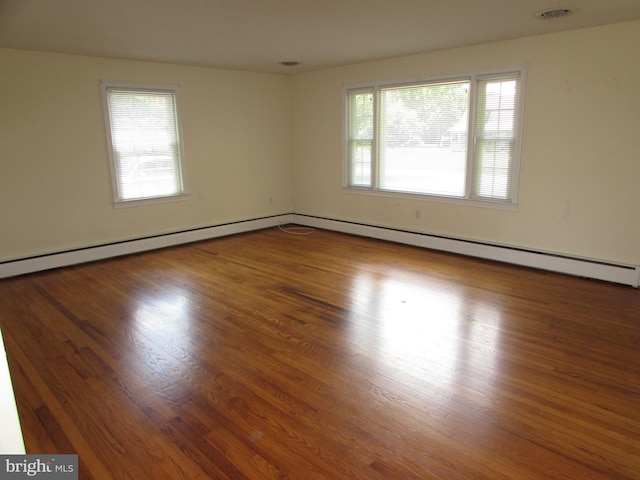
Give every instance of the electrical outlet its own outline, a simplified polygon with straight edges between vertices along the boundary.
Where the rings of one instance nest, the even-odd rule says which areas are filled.
[[[420,210],[416,210],[415,213],[415,217],[416,219],[420,219],[421,218],[421,214]]]

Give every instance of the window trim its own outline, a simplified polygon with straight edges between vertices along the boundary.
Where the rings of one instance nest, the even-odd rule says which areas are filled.
[[[342,85],[343,129],[343,139],[342,152],[343,164],[342,189],[344,193],[416,200],[457,205],[515,211],[518,207],[525,111],[527,67],[524,63],[493,68],[475,69],[470,71],[433,75],[347,84]],[[515,73],[519,74],[519,93],[517,109],[514,149],[510,186],[511,200],[506,200],[478,198],[471,196],[474,164],[474,136],[471,129],[467,137],[468,146],[464,197],[456,197],[443,195],[386,190],[378,188],[378,178],[379,162],[378,153],[379,131],[379,104],[378,94],[381,89],[467,80],[470,86],[469,120],[471,128],[475,125],[470,121],[476,117],[477,99],[476,88],[478,79],[501,76]],[[374,164],[371,174],[372,186],[350,185],[351,169],[349,154],[349,92],[364,92],[373,91],[374,112],[373,117],[374,127],[374,136],[372,144],[372,160]]]
[[[186,200],[190,197],[188,190],[186,167],[180,108],[180,86],[176,84],[130,82],[102,80],[100,86],[107,145],[113,205],[116,208],[130,207]],[[177,128],[178,156],[181,177],[182,191],[176,194],[130,199],[120,199],[112,134],[109,107],[108,92],[110,88],[117,89],[139,91],[145,92],[172,93],[174,97],[175,113],[175,119]]]

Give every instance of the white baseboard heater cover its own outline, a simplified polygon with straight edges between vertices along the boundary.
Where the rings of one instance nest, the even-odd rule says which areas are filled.
[[[459,239],[443,237],[420,233],[299,214],[285,214],[249,220],[138,239],[21,259],[0,263],[0,278],[8,277],[161,248],[261,229],[291,223],[426,248],[566,274],[638,287],[640,282],[640,267],[572,257],[550,253],[532,251],[504,246],[487,244]]]
[[[491,260],[560,273],[638,287],[640,280],[640,266],[622,265],[595,260],[578,258],[544,252],[531,251],[522,249],[430,235],[393,229],[305,215],[293,214],[293,222],[305,226],[320,228],[426,248]]]
[[[275,216],[236,222],[186,231],[172,233],[102,245],[49,254],[0,263],[0,278],[4,278],[24,274],[99,260],[188,243],[272,227],[291,222],[291,214],[284,214]]]

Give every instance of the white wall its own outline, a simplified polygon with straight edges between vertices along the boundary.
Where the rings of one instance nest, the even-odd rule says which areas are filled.
[[[0,261],[265,216],[292,212],[560,253],[640,266],[640,54],[640,21],[621,24],[430,53],[286,76],[0,49]],[[373,80],[412,77],[523,63],[528,65],[524,140],[518,211],[513,212],[404,199],[353,195],[342,190],[342,85]],[[185,201],[129,208],[113,208],[99,86],[100,79],[180,84],[188,184],[192,195]]]
[[[0,230],[0,261],[51,252],[289,212],[292,208],[290,137],[290,78],[283,76],[46,53],[0,49]],[[121,81],[175,83],[181,86],[181,111],[188,183],[191,196],[185,201],[117,209],[113,207],[103,115],[99,84],[102,79]]]
[[[294,208],[297,213],[476,240],[635,265],[640,264],[640,63],[640,21],[482,45],[360,64],[296,75],[292,83],[293,123]],[[459,206],[426,201],[356,195],[342,190],[342,84],[463,72],[468,69],[505,66],[525,63],[528,68],[519,204],[517,212]],[[416,219],[415,210],[420,210],[422,218]]]

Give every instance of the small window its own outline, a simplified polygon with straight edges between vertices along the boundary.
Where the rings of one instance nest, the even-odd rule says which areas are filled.
[[[521,128],[523,71],[493,74],[474,74],[459,78],[391,85],[377,84],[346,90],[347,129],[346,142],[346,186],[364,192],[420,195],[457,202],[513,205],[517,204],[517,190]]]
[[[102,90],[111,167],[114,201],[116,205],[134,204],[177,197],[185,195],[182,148],[177,109],[178,86],[135,86],[117,83],[102,82]]]
[[[350,158],[349,167],[350,167],[349,184],[353,186],[371,186],[372,182],[372,167],[374,131],[374,121],[373,92],[369,90],[350,92],[348,96],[348,108],[350,113],[349,120],[349,133],[348,137]]]

